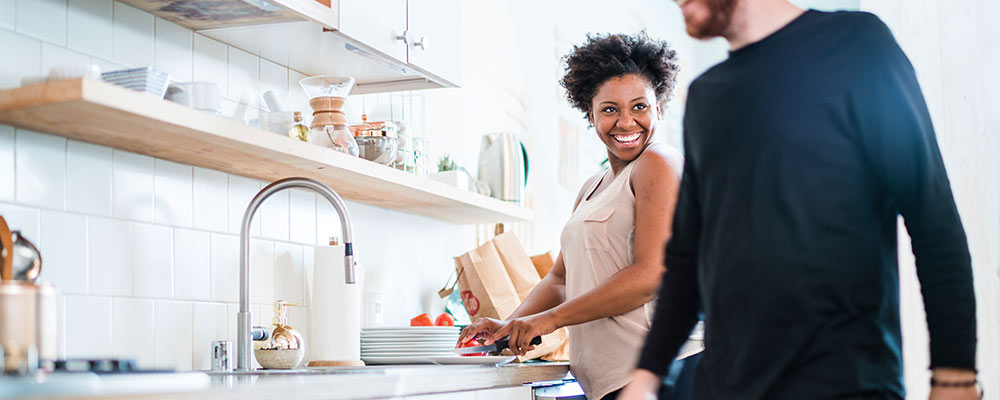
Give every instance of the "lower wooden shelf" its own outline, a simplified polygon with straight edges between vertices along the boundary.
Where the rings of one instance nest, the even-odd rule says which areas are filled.
[[[330,186],[345,199],[457,223],[488,223],[531,220],[531,211],[513,204],[466,191],[361,159],[247,126],[237,121],[209,114],[99,81],[76,79],[34,85],[0,92],[0,122],[16,126],[195,166],[203,167],[265,181],[297,176],[312,178]]]

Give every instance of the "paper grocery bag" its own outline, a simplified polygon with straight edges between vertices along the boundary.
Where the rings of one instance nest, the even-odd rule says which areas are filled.
[[[551,251],[546,253],[530,257],[531,261],[533,264],[540,277],[543,278],[549,273],[554,265],[555,259],[555,255]]]
[[[494,244],[490,241],[469,252],[455,258],[460,294],[466,309],[473,321],[483,317],[499,319],[505,319],[513,313],[520,303],[520,299],[500,256]]]
[[[508,275],[517,293],[519,300],[522,301],[528,296],[533,288],[539,283],[541,279],[530,258],[517,237],[513,232],[508,232],[496,236],[491,240],[495,247],[502,261]]]

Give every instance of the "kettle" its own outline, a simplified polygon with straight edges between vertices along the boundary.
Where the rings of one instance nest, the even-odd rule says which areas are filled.
[[[491,192],[491,196],[500,200],[523,204],[528,170],[528,159],[526,150],[516,134],[507,132],[485,134],[483,137],[479,157],[478,180],[488,185]]]

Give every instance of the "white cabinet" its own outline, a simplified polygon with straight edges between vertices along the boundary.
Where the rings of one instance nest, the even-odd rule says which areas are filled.
[[[455,84],[459,84],[461,63],[460,51],[461,45],[460,36],[462,20],[460,0],[408,0],[408,34],[409,40],[408,63],[413,66]]]
[[[523,386],[521,387],[514,387],[494,389],[486,389],[482,390],[450,393],[415,396],[411,396],[405,397],[405,400],[532,400],[532,391],[530,386]]]
[[[407,62],[407,45],[401,38],[406,30],[407,22],[407,0],[346,0],[340,2],[340,24],[338,30],[343,34],[368,46],[377,51],[398,61]]]

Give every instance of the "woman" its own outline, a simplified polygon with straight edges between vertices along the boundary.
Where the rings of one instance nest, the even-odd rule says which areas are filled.
[[[561,82],[571,103],[583,112],[607,150],[609,168],[588,180],[579,191],[573,213],[561,234],[561,252],[551,271],[507,320],[480,319],[462,331],[460,344],[479,336],[488,344],[509,335],[511,351],[521,356],[533,348],[529,340],[567,325],[570,331],[571,369],[590,399],[613,399],[621,388],[626,385],[651,322],[652,306],[664,268],[663,250],[667,240],[678,189],[682,157],[674,148],[653,142],[662,107],[672,95],[677,71],[676,53],[663,41],[652,40],[644,35],[588,36],[588,41],[566,57],[566,73]]]

